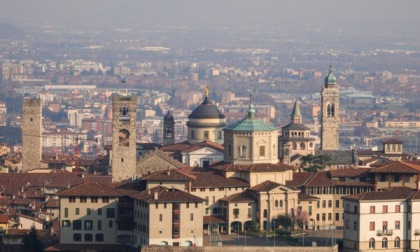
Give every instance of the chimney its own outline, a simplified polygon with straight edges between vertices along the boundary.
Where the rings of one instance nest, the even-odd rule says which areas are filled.
[[[158,200],[158,191],[154,191],[154,200]]]

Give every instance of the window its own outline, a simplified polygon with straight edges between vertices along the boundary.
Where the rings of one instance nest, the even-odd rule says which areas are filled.
[[[186,208],[189,208],[189,202],[186,203]]]
[[[305,143],[301,142],[303,143],[300,143],[300,148],[301,150],[305,150]]]
[[[358,229],[358,222],[356,221],[354,221],[354,231],[357,231]]]
[[[69,197],[69,202],[71,203],[75,203],[76,199],[76,197],[72,196],[73,197]]]
[[[63,220],[62,223],[62,227],[70,227],[70,220]]]
[[[82,228],[82,221],[80,220],[74,220],[73,223],[73,230],[81,230]]]
[[[370,213],[375,213],[375,206],[370,206]]]
[[[339,221],[339,213],[336,213],[335,216],[335,220],[338,221]]]
[[[198,208],[198,203],[195,203],[195,208]]]
[[[107,196],[103,197],[102,198],[102,203],[109,203],[109,197],[105,197]]]
[[[369,241],[369,249],[375,249],[375,239],[373,238],[372,237]]]
[[[332,206],[332,200],[328,200],[328,207],[331,208]]]
[[[73,241],[77,242],[81,241],[81,234],[80,233],[76,233],[74,234],[73,235]]]
[[[222,131],[218,131],[218,139],[222,139],[222,135],[223,137],[222,132]]]
[[[98,201],[98,197],[91,197],[91,203],[97,203]]]
[[[312,206],[308,206],[308,213],[311,217],[312,213]]]
[[[317,201],[317,208],[320,208],[320,201]]]
[[[82,196],[80,198],[80,203],[86,203],[87,199],[86,197]]]
[[[209,131],[204,131],[204,139],[209,139]]]
[[[163,217],[162,214],[159,214],[159,221],[162,222],[163,221]]]
[[[280,206],[282,209],[283,205],[283,200],[280,200]]]
[[[155,203],[155,209],[158,209],[159,204],[157,203]]]
[[[316,214],[316,220],[319,221],[320,217],[320,215],[318,214]]]
[[[356,206],[354,206],[354,213],[357,213],[358,211],[358,207]]]
[[[114,221],[110,220],[108,222],[108,227],[111,228],[113,227],[113,222]]]
[[[349,229],[350,227],[350,225],[349,222],[350,224],[349,220],[346,220],[346,229]]]
[[[103,242],[104,240],[104,235],[102,234],[96,234],[95,237],[95,241],[98,242]]]
[[[102,208],[100,208],[96,211],[98,211],[98,215],[101,216],[102,214]]]
[[[338,208],[340,207],[340,202],[341,201],[337,200],[336,201],[335,207]]]
[[[400,221],[395,221],[395,229],[398,230],[400,229]]]
[[[380,182],[384,182],[387,181],[387,175],[385,174],[381,174],[380,177]]]
[[[207,195],[205,198],[205,205],[208,206],[209,204],[209,198]]]
[[[375,222],[370,222],[370,229],[368,230],[372,231],[375,231]]]
[[[263,217],[266,218],[267,218],[268,214],[268,213],[267,209],[264,209],[263,213]],[[239,214],[239,209],[238,212]]]
[[[113,208],[107,208],[107,218],[115,218],[115,209]]]
[[[275,200],[275,207],[278,207],[278,200]]]
[[[405,182],[409,183],[410,181],[410,175],[405,175],[404,179],[405,177]]]
[[[265,146],[260,146],[259,151],[259,155],[260,157],[264,157],[265,155]]]
[[[91,215],[91,208],[87,208],[86,211],[87,209],[87,215]]]
[[[388,247],[387,238],[383,238],[382,241],[382,248],[387,248]]]
[[[383,221],[382,228],[383,231],[387,231],[388,230],[387,227],[387,221]]]
[[[385,213],[388,213],[388,206],[386,205],[383,206],[383,211],[381,212]]]
[[[332,219],[332,213],[328,213],[328,220],[331,221]]]
[[[400,212],[400,205],[395,205],[395,212],[398,213]]]
[[[228,146],[228,155],[231,156],[232,154],[232,148],[230,144]]]
[[[64,217],[67,218],[68,218],[68,208],[65,208],[64,211]]]
[[[195,139],[195,131],[193,130],[191,130],[191,139]]]
[[[164,209],[168,208],[167,207],[167,203],[165,201],[164,205]]]
[[[322,213],[322,221],[325,221],[326,219],[326,214],[324,213]]]
[[[235,218],[238,218],[239,214],[239,209],[238,208],[234,208],[233,210],[233,214]],[[266,211],[265,209],[264,211]]]
[[[205,208],[205,214],[208,215],[209,213],[209,208]]]
[[[97,224],[97,228],[98,230],[102,230],[102,221],[100,220],[98,220]]]
[[[80,210],[81,209],[77,208],[75,210],[75,215],[79,215],[80,214]]]
[[[93,241],[93,237],[92,234],[85,234],[84,236],[84,240],[85,242],[89,242]]]
[[[322,203],[322,207],[325,208],[326,208],[326,200],[323,200]]]
[[[93,228],[93,222],[90,220],[85,220],[84,223],[84,229],[87,230],[92,230]]]
[[[400,177],[399,174],[395,174],[394,177],[394,182],[399,182],[400,181]]]
[[[292,144],[292,146],[293,150],[297,150],[297,145],[294,141]]]
[[[194,217],[192,212],[190,215],[190,221],[194,221]]]
[[[400,248],[400,238],[398,237],[396,237],[394,241],[394,247],[396,248]]]

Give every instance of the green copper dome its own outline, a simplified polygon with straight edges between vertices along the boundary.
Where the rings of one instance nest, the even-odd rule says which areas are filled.
[[[330,66],[328,75],[325,78],[325,85],[330,84],[336,84],[336,78],[332,73],[332,67]]]

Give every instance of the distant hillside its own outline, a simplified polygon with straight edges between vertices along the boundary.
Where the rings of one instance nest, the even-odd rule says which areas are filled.
[[[25,32],[17,27],[7,23],[0,23],[0,39],[21,39],[25,37]]]

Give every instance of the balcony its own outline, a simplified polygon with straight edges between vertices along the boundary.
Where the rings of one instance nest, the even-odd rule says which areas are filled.
[[[420,235],[420,229],[415,229],[414,231],[414,235]]]
[[[391,236],[393,234],[393,230],[391,229],[389,230],[377,230],[377,236]]]

